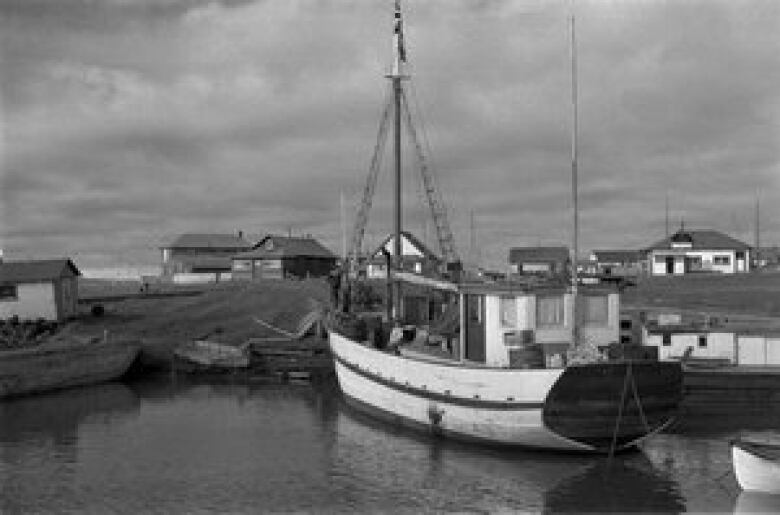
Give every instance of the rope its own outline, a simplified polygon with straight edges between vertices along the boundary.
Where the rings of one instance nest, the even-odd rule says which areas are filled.
[[[640,417],[642,422],[645,429],[646,434],[650,434],[650,427],[645,416],[642,404],[639,396],[635,379],[632,373],[631,381],[634,399],[637,405],[639,412]],[[631,362],[629,362],[630,367]]]
[[[622,391],[618,414],[616,420],[615,426],[608,456],[609,461],[611,462],[616,448],[617,438],[620,425],[622,418],[623,409],[628,388],[628,382],[631,377],[631,362],[629,361],[627,368]]]

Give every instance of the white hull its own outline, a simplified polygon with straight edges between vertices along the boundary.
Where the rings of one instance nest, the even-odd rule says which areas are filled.
[[[429,428],[433,432],[465,439],[482,441],[488,443],[570,451],[593,451],[593,447],[558,435],[544,426],[542,419],[543,403],[549,391],[562,373],[562,369],[523,370],[436,364],[392,355],[357,344],[337,333],[330,332],[330,344],[336,363],[336,372],[341,389],[348,399],[380,415],[395,418],[402,423]]]
[[[770,459],[760,456],[740,447],[738,443],[731,445],[733,466],[736,478],[740,486],[743,490],[750,491],[780,494],[780,461]]]

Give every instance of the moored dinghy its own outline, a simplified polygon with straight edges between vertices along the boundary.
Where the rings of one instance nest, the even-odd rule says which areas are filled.
[[[392,248],[384,248],[388,266],[388,308],[384,320],[352,313],[335,314],[329,328],[329,340],[341,389],[350,405],[387,419],[430,431],[435,434],[487,443],[569,451],[612,452],[629,448],[666,427],[674,418],[682,393],[682,369],[679,363],[651,361],[606,360],[597,347],[618,341],[619,295],[613,290],[580,287],[575,264],[570,284],[561,280],[514,282],[463,281],[455,265],[450,276],[424,277],[403,271],[401,260],[400,133],[404,114],[425,186],[442,253],[450,264],[458,262],[445,212],[415,134],[402,84],[407,53],[403,45],[400,2],[396,0],[392,81],[393,96],[382,117],[378,138],[385,137],[393,113],[395,126],[395,224]],[[395,331],[389,342],[385,335],[407,324],[401,280],[435,291],[442,298],[441,313],[458,315],[453,324],[432,322],[414,330]],[[375,153],[353,233],[350,255],[354,266],[359,251],[381,159]],[[573,150],[575,224],[573,257],[577,257],[576,226],[576,154]],[[436,326],[457,326],[455,331],[430,332]],[[381,151],[384,141],[380,138],[374,152]],[[425,350],[435,346],[438,351],[427,356]],[[429,304],[427,313],[437,312],[436,305]],[[340,308],[347,312],[347,301]]]
[[[742,489],[746,491],[761,492],[773,494],[780,494],[780,435],[760,435],[744,435],[731,442],[732,463],[737,481]]]

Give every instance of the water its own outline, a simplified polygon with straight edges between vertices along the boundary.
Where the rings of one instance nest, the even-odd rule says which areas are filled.
[[[81,513],[317,511],[338,512],[511,511],[728,511],[765,502],[739,493],[730,469],[727,440],[734,434],[733,429],[694,435],[663,435],[647,445],[644,451],[618,457],[612,462],[599,458],[492,449],[435,440],[406,430],[390,428],[353,412],[343,404],[333,381],[299,385],[195,383],[167,376],[126,384],[117,383],[71,390],[0,403],[0,512],[77,512]],[[769,510],[780,511],[780,503]]]

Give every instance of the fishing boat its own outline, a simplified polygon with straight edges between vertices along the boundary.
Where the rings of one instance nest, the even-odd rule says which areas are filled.
[[[59,341],[45,342],[34,346],[0,351],[0,399],[78,386],[95,384],[119,379],[126,373],[137,356],[140,348],[137,342],[104,338],[78,338],[74,336]]]
[[[400,1],[395,0],[393,62],[389,77],[392,91],[380,123],[379,136],[353,233],[349,262],[356,263],[378,170],[383,140],[393,119],[395,140],[394,235],[383,251],[388,264],[386,313],[356,313],[348,295],[342,295],[338,311],[332,316],[328,332],[337,378],[347,403],[379,417],[443,436],[486,443],[551,450],[612,453],[631,448],[668,426],[673,421],[682,393],[682,370],[679,363],[624,359],[608,360],[597,347],[619,340],[619,294],[614,287],[580,285],[577,276],[576,129],[572,139],[572,174],[574,185],[574,235],[571,277],[497,281],[469,278],[459,265],[444,206],[415,134],[403,84],[406,59]],[[409,130],[441,249],[448,262],[440,274],[426,276],[403,269],[401,213],[401,119]],[[421,311],[439,313],[439,317],[421,324],[404,298],[403,289],[412,287],[433,292],[441,302]],[[576,128],[576,85],[573,57],[572,78]],[[574,45],[574,20],[572,16],[572,49]],[[415,317],[418,325],[407,323]]]
[[[780,494],[780,436],[768,437],[745,435],[731,441],[732,464],[737,481],[742,489],[746,491],[774,494]]]

